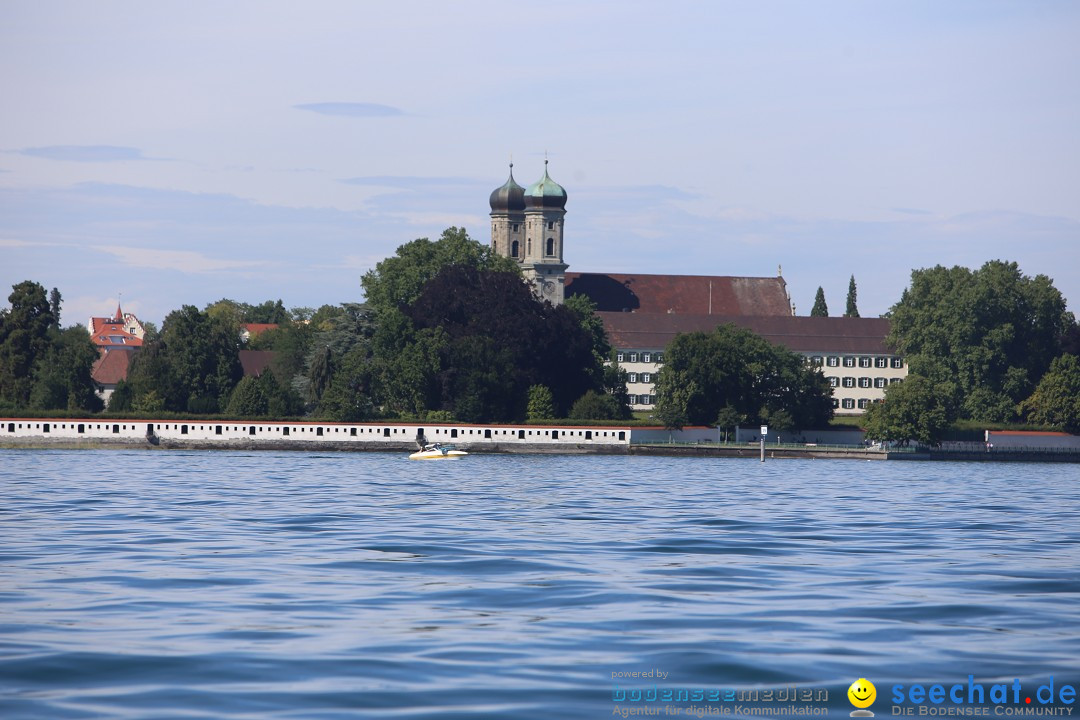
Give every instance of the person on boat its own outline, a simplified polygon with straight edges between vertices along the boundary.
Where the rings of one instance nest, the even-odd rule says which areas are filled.
[[[423,432],[422,428],[418,430],[415,440],[418,449],[422,451],[427,449],[427,440]]]

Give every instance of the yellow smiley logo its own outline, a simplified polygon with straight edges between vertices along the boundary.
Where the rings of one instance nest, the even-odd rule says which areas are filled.
[[[851,704],[857,708],[863,709],[872,705],[876,698],[876,688],[872,683],[864,678],[861,678],[851,684],[848,690],[848,697]]]

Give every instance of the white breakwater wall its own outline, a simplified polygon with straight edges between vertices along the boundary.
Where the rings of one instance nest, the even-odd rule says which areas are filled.
[[[622,449],[630,445],[630,428],[620,427],[530,426],[411,423],[365,423],[214,421],[63,419],[48,419],[0,418],[0,440],[85,441],[115,442],[173,446],[234,445],[248,447],[263,445],[276,447],[295,446],[353,446],[357,449],[394,449],[414,445],[421,433],[427,442],[437,442],[475,448],[510,449],[516,446],[587,447]]]

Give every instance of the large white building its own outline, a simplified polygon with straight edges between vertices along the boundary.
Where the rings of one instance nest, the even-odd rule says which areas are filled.
[[[861,414],[870,403],[883,399],[885,387],[906,377],[907,365],[884,345],[890,322],[883,318],[795,317],[783,277],[749,277],[587,273],[568,272],[564,256],[565,189],[549,178],[546,160],[543,177],[526,190],[516,183],[511,172],[508,181],[490,194],[493,251],[517,260],[537,296],[556,304],[575,294],[586,295],[596,306],[620,365],[628,372],[628,390],[634,410],[649,410],[656,400],[655,385],[667,344],[679,333],[712,330],[723,323],[733,323],[806,357],[807,363],[819,368],[831,383],[836,414]]]
[[[656,401],[655,383],[663,361],[664,350],[677,333],[710,332],[721,324],[730,323],[749,330],[771,342],[803,355],[809,365],[819,368],[833,387],[833,408],[838,415],[862,414],[871,402],[882,400],[887,385],[901,381],[908,374],[904,359],[889,351],[884,342],[889,328],[888,320],[879,318],[764,316],[741,315],[725,316],[689,314],[618,313],[604,312],[600,314],[612,345],[616,348],[616,360],[628,374],[627,388],[633,409],[648,410]]]

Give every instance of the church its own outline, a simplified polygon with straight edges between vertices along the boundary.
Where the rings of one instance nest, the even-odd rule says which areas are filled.
[[[550,177],[546,159],[542,178],[525,189],[514,180],[512,163],[507,181],[489,195],[492,251],[517,261],[537,297],[557,305],[573,295],[586,295],[596,306],[621,366],[628,372],[628,390],[634,410],[648,410],[656,402],[655,381],[662,364],[664,348],[678,332],[711,331],[720,324],[733,323],[800,354],[827,377],[833,389],[833,405],[837,414],[862,414],[870,403],[882,400],[885,386],[902,380],[907,374],[907,365],[884,345],[890,327],[887,318],[796,317],[783,276],[769,277],[589,273],[569,272],[564,256],[567,191]]]

